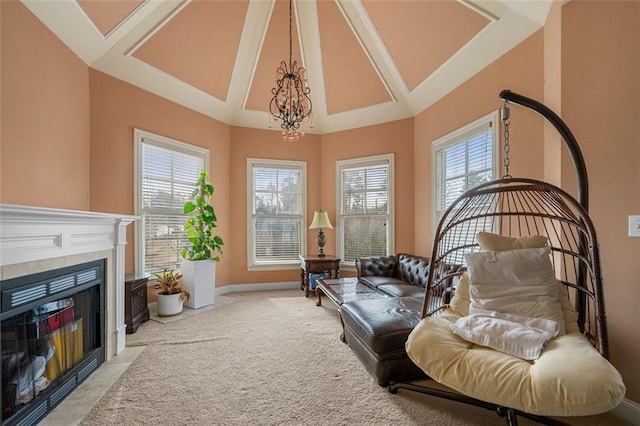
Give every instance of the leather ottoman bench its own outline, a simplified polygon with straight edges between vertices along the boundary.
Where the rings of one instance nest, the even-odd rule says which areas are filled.
[[[411,297],[395,297],[384,299],[357,300],[345,303],[341,307],[341,312],[343,323],[345,340],[361,360],[376,378],[379,385],[384,386],[388,385],[390,381],[424,377],[424,372],[420,369],[409,359],[405,349],[405,343],[409,334],[421,319],[422,300]]]

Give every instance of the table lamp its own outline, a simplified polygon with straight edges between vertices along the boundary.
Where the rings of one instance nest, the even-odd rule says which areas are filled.
[[[319,250],[318,257],[326,257],[323,248],[326,243],[326,237],[323,231],[323,227],[324,228],[334,229],[329,219],[328,215],[326,211],[318,210],[320,211],[314,211],[313,219],[309,229],[320,229],[316,240]]]

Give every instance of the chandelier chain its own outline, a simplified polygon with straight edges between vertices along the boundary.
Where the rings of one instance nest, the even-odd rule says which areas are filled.
[[[503,178],[509,178],[513,177],[509,173],[510,160],[509,156],[510,146],[510,109],[508,105],[508,100],[504,100],[504,105],[502,109],[502,120],[504,127],[504,143],[503,147],[504,155],[504,159],[503,161],[505,173]]]
[[[293,71],[292,66],[292,0],[290,0],[289,5],[289,60],[290,70]]]

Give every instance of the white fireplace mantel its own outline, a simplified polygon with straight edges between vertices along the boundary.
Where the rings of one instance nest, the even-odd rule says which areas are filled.
[[[98,254],[107,259],[105,288],[106,292],[106,318],[107,360],[124,350],[126,327],[124,321],[124,293],[126,226],[139,218],[138,216],[45,208],[4,204],[0,204],[0,281],[19,276],[42,272],[48,269],[55,269],[54,265],[68,266],[86,261],[87,255]]]

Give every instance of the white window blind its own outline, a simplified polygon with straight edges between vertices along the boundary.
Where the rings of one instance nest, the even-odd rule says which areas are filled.
[[[250,183],[251,209],[249,230],[249,260],[250,266],[295,263],[299,262],[299,256],[303,251],[304,239],[304,206],[305,200],[304,191],[306,187],[304,162],[253,160],[249,159],[249,166]]]
[[[497,144],[497,135],[495,130],[497,118],[497,114],[493,113],[461,129],[434,142],[435,154],[435,191],[434,232],[436,226],[449,206],[464,192],[482,183],[495,179],[497,172],[496,150]],[[469,232],[470,238],[474,238],[474,234]],[[469,226],[478,226],[470,223]]]
[[[353,263],[357,257],[374,256],[382,256],[390,254],[392,198],[391,194],[392,156],[382,156],[378,157],[339,162],[339,222],[340,242],[339,253],[344,263]]]
[[[174,269],[179,267],[179,252],[189,243],[183,228],[187,218],[182,211],[186,201],[190,200],[200,173],[208,162],[208,151],[175,141],[168,142],[165,138],[145,135],[139,139],[138,206],[138,213],[141,217],[139,236],[139,245],[142,249],[139,269],[146,273],[162,272],[165,268]]]

